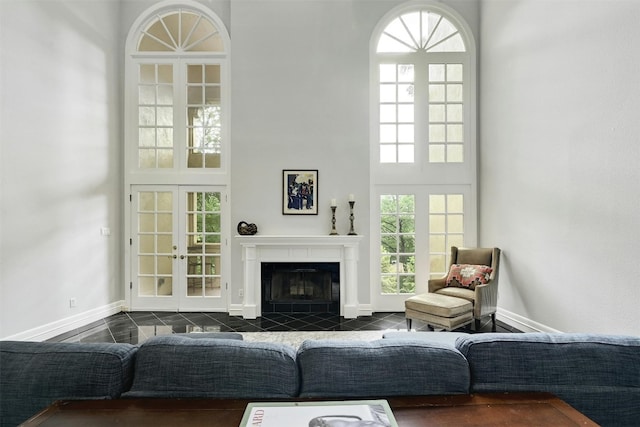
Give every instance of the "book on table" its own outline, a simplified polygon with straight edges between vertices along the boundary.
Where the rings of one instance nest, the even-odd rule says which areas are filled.
[[[248,404],[243,415],[240,427],[380,427],[399,427],[386,400],[358,400],[356,401],[278,402],[253,402]]]

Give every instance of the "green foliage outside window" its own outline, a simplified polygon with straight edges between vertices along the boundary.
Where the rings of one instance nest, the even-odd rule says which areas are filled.
[[[381,197],[381,265],[381,284],[382,292],[386,294],[411,293],[415,292],[415,199],[413,195],[386,195]]]
[[[201,193],[196,193],[197,199],[196,203],[197,217],[197,232],[201,236],[204,230],[205,243],[220,243],[221,222],[220,201],[221,194],[216,192]]]

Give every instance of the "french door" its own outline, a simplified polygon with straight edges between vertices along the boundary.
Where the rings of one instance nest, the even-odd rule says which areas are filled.
[[[475,206],[470,186],[459,185],[455,186],[422,185],[424,186],[412,186],[409,192],[405,186],[378,186],[372,206],[372,218],[378,218],[371,223],[371,234],[373,243],[371,249],[371,275],[378,280],[377,286],[372,287],[372,304],[375,311],[404,311],[404,301],[412,295],[428,292],[428,279],[444,276],[447,273],[451,246],[476,245],[476,227],[474,213]]]
[[[131,209],[131,309],[136,310],[227,311],[227,294],[225,257],[227,239],[223,232],[222,214],[226,212],[224,191],[223,187],[207,186],[145,185],[132,186]]]

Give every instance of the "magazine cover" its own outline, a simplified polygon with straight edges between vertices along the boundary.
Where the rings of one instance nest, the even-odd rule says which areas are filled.
[[[379,427],[398,427],[387,400],[367,400],[362,401],[312,402],[261,402],[249,403],[244,413],[240,427]]]

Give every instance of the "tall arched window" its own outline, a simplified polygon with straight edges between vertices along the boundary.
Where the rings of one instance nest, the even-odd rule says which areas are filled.
[[[177,170],[194,172],[198,170],[224,170],[228,151],[228,127],[226,119],[228,115],[228,36],[221,22],[195,5],[167,6],[150,14],[147,18],[134,26],[128,40],[128,65],[127,84],[129,97],[128,132],[127,145],[130,149],[130,170]]]
[[[475,72],[475,46],[471,32],[462,18],[453,10],[438,3],[426,2],[411,2],[394,9],[381,19],[371,38],[370,52],[371,110],[371,186],[372,204],[378,220],[371,220],[372,250],[372,277],[379,277],[379,285],[371,294],[375,310],[401,310],[408,294],[425,291],[427,278],[445,274],[450,245],[474,245],[476,241]]]
[[[469,62],[469,56],[464,38],[457,26],[441,13],[432,10],[427,6],[399,14],[386,25],[378,38],[375,53],[378,70],[379,98],[379,163],[410,163],[424,161],[434,163],[460,163],[464,161],[465,123],[465,89],[469,84],[465,70]],[[416,150],[419,154],[423,148],[424,155],[416,158]]]
[[[125,230],[128,236],[125,246],[125,275],[129,307],[134,310],[162,309],[173,310],[226,311],[228,307],[227,295],[229,216],[227,198],[229,183],[229,54],[230,40],[223,22],[210,10],[201,4],[190,0],[160,2],[143,13],[133,25],[127,38],[125,65],[125,188],[130,202],[125,212]]]

